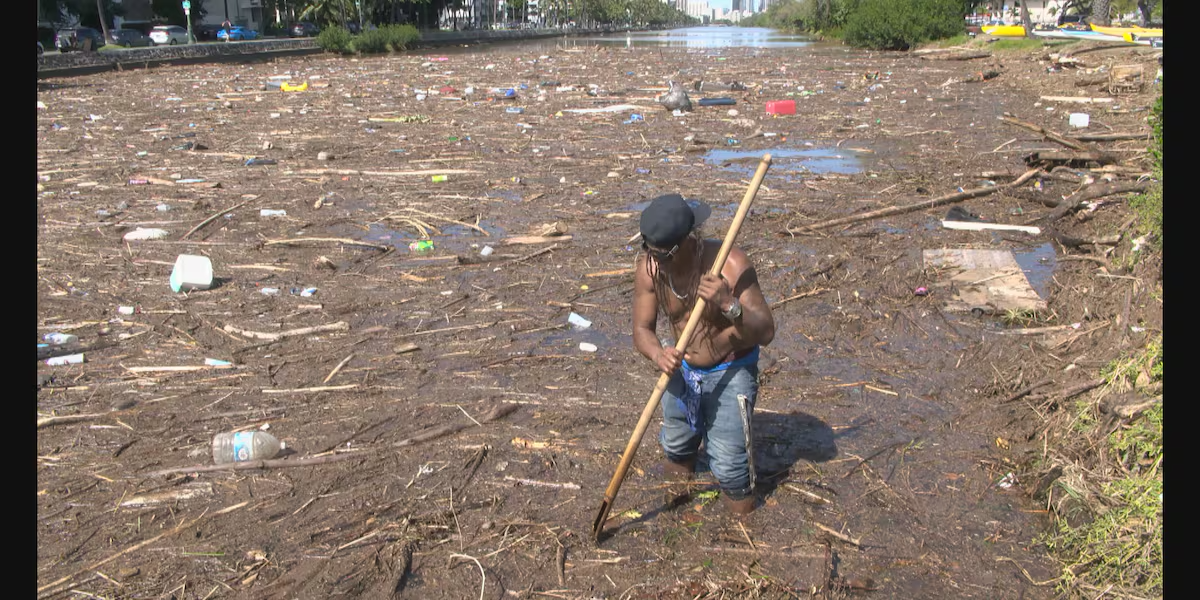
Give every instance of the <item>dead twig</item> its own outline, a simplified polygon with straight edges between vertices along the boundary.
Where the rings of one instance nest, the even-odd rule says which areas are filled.
[[[231,325],[224,325],[223,331],[230,333],[236,333],[254,339],[258,339],[270,341],[276,341],[284,338],[310,334],[337,331],[348,331],[350,328],[348,323],[344,322],[338,322],[331,324],[301,328],[285,331],[278,333],[267,333],[244,330]]]
[[[428,428],[420,433],[404,440],[394,443],[392,447],[401,447],[413,445],[455,433],[471,426],[470,424],[458,423]],[[510,415],[518,409],[519,405],[515,404],[499,404],[479,419],[473,421],[480,424],[495,421]]]
[[[1039,173],[1042,169],[1036,168],[1028,171],[1012,182],[1005,184],[974,189],[935,198],[914,204],[891,207],[857,215],[830,220],[805,226],[812,229],[820,229],[851,224],[878,218],[933,208],[973,198],[989,195],[1000,191],[1019,187]],[[799,230],[786,230],[790,234],[799,233]]]
[[[351,239],[338,238],[312,237],[310,238],[299,238],[272,240],[268,240],[262,243],[266,246],[275,245],[291,245],[308,242],[329,243],[337,243],[349,245],[363,246],[373,248],[382,251],[387,251],[392,247],[369,243]]]
[[[481,580],[480,600],[483,600],[486,583],[486,574],[482,565],[478,559],[469,555],[459,554],[451,554],[450,558],[455,559],[453,558],[468,559],[474,561],[477,565],[481,573],[482,581]]]
[[[770,307],[773,310],[787,303],[795,300],[813,296],[830,290],[826,288],[817,288],[812,290],[798,294],[782,299],[771,304]]]
[[[167,469],[147,473],[143,477],[150,478],[180,473],[190,473],[213,472],[227,470],[238,470],[294,467],[309,466],[332,463],[365,456],[366,452],[359,452],[298,459],[279,459],[261,460],[210,465],[200,465]]]
[[[812,524],[823,531],[842,541],[850,544],[856,547],[861,547],[860,541],[851,538],[817,522],[813,521]]]
[[[91,413],[87,414],[83,414],[59,416],[55,416],[38,419],[37,424],[38,429],[49,426],[73,423],[87,421],[103,417],[110,413]]]
[[[55,581],[40,587],[37,590],[39,597],[45,597],[43,593],[69,581],[83,572],[92,571],[109,562],[129,553],[151,544],[165,537],[182,532],[194,526],[206,517],[206,512],[190,522],[184,522],[172,529],[133,545],[77,571],[63,577]],[[247,505],[247,501],[226,508],[216,512],[212,516],[222,515]]]
[[[258,198],[256,196],[238,204],[213,214],[203,221],[195,226],[181,237],[180,240],[186,240],[193,234],[217,219],[226,214],[244,206]]]
[[[1010,403],[1019,399],[1027,395],[1037,388],[1053,383],[1053,380],[1049,379],[1043,379],[1013,394],[1000,402],[1003,404]]]
[[[1146,191],[1154,184],[1150,181],[1128,183],[1095,183],[1076,192],[1058,204],[1057,208],[1047,214],[1027,222],[1028,225],[1040,222],[1053,223],[1070,212],[1082,206],[1085,202],[1099,198],[1121,193]]]
[[[1053,141],[1078,151],[1086,151],[1090,150],[1087,146],[1075,140],[1058,135],[1044,128],[1034,124],[1023,122],[1011,117],[1005,116],[1000,119],[1007,123],[1033,131]]]
[[[354,353],[351,353],[336,366],[322,382],[322,384],[328,383],[355,355]]]

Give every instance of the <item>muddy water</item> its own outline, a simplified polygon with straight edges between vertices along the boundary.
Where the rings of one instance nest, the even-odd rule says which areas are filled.
[[[999,339],[988,331],[999,324],[967,315],[942,314],[938,297],[914,297],[910,291],[921,283],[919,250],[962,243],[946,237],[935,215],[918,213],[865,225],[880,232],[878,238],[825,237],[784,240],[762,231],[744,233],[741,243],[753,245],[764,294],[772,302],[805,290],[827,286],[828,291],[775,309],[777,334],[762,363],[764,379],[756,417],[756,468],[768,491],[766,507],[754,518],[753,536],[774,548],[816,546],[820,523],[863,541],[863,548],[839,550],[844,574],[871,577],[890,598],[1041,598],[1050,592],[1030,585],[1006,559],[1013,559],[1040,581],[1054,573],[1030,547],[1041,526],[1038,509],[1007,476],[1015,467],[1004,460],[1005,441],[980,388],[1002,366],[981,359]],[[753,150],[733,144],[711,150],[700,159],[711,175],[735,183],[750,177],[764,151],[776,158],[766,183],[779,187],[819,175],[861,177],[874,171],[903,171],[906,155],[882,142],[857,140],[847,146],[781,134],[755,142]],[[626,361],[637,358],[630,339],[626,295],[614,295],[574,309],[594,323],[583,332],[566,328],[566,310],[561,316],[562,329],[515,335],[511,352]],[[725,49],[785,44],[796,52],[853,53],[821,47],[803,39],[785,39],[723,28],[698,28],[672,32],[604,38],[573,38],[488,46],[487,53],[529,56],[562,48],[613,45],[637,52],[647,47],[674,46],[718,56]],[[606,547],[623,555],[656,556],[675,531],[692,526],[682,517],[652,512],[657,497],[631,485],[622,491],[621,509],[634,508],[649,516],[620,526]],[[1055,263],[1052,245],[1017,246],[1014,255],[1038,294],[1046,298]],[[614,367],[594,386],[601,398],[635,404],[649,392],[653,381],[632,379],[622,367]],[[570,202],[571,210],[591,209],[597,216],[632,213],[625,230],[636,231],[636,213],[647,205],[612,195]],[[476,252],[485,239],[471,230],[446,228],[434,243],[456,254]],[[520,210],[511,217],[496,209],[488,231],[524,232],[544,219]],[[798,202],[777,197],[758,200],[753,214],[764,219],[794,217]],[[498,289],[510,284],[504,274],[481,273],[446,283],[461,290]],[[798,275],[835,255],[850,255],[850,264],[829,279],[799,280]],[[413,234],[375,226],[362,237],[406,251]],[[713,203],[716,236],[736,209],[735,194],[723,189]],[[635,250],[622,242],[595,251],[631,265]],[[798,485],[833,501],[821,506],[806,504],[785,485]],[[577,245],[628,237],[573,230]],[[658,455],[653,425],[639,459],[647,464]],[[797,579],[819,581],[819,565],[795,565]],[[437,365],[451,371],[472,369],[470,361],[446,358]],[[520,194],[493,190],[495,199],[521,205]],[[605,462],[594,475],[598,486],[604,484],[612,466]],[[982,245],[1005,243],[1002,237],[985,234],[974,239]],[[713,539],[719,524],[706,522],[696,527]],[[596,354],[580,352],[579,343],[595,344]],[[670,173],[674,165],[660,165],[653,174]],[[496,379],[497,388],[511,385],[509,378]],[[624,433],[595,432],[606,440]],[[701,460],[701,477],[712,483]],[[417,319],[438,319],[432,312]]]

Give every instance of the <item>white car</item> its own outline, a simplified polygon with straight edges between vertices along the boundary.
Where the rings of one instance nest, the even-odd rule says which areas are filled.
[[[167,26],[156,26],[150,31],[149,36],[155,45],[165,45],[188,44],[188,34],[185,28],[178,26]]]

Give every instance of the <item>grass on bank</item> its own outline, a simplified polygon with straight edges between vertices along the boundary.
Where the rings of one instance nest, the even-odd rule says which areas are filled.
[[[1063,453],[1075,453],[1076,459],[1056,485],[1048,500],[1054,512],[1054,528],[1039,539],[1064,566],[1057,581],[1060,592],[1085,592],[1092,596],[1106,589],[1117,594],[1161,596],[1163,592],[1163,414],[1161,391],[1163,372],[1162,335],[1157,336],[1138,351],[1109,364],[1103,371],[1109,396],[1124,394],[1120,406],[1108,406],[1104,400],[1078,401],[1073,412],[1072,435],[1077,442]]]
[[[387,25],[374,29],[368,30],[356,35],[343,28],[333,27],[321,31],[317,38],[318,45],[326,51],[343,54],[365,54],[403,51],[420,39],[420,33],[414,25]]]
[[[1091,399],[1076,400],[1073,409],[1057,421],[1052,435],[1061,442],[1054,447],[1055,462],[1062,465],[1062,476],[1054,484],[1046,500],[1054,519],[1054,528],[1039,539],[1064,566],[1057,580],[1059,591],[1096,598],[1111,593],[1116,597],[1163,597],[1163,336],[1160,331],[1142,346],[1109,363],[1101,372],[1106,386]],[[1161,264],[1163,188],[1163,109],[1161,91],[1150,116],[1155,139],[1149,151],[1157,184],[1152,190],[1131,200],[1131,207],[1138,218],[1140,238],[1153,240],[1129,252],[1133,264],[1152,259]],[[1160,303],[1162,294],[1161,280],[1146,282],[1154,288],[1150,296]]]

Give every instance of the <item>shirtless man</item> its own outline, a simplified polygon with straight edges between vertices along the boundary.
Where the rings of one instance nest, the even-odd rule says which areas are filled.
[[[762,294],[753,265],[742,250],[733,246],[718,278],[708,275],[722,243],[703,239],[698,228],[712,211],[705,203],[690,204],[676,193],[655,198],[641,214],[640,226],[644,252],[636,261],[633,303],[633,338],[636,349],[671,378],[662,399],[663,423],[660,439],[666,457],[665,470],[669,478],[691,479],[699,447],[703,440],[711,469],[719,483],[729,510],[738,516],[752,512],[756,505],[750,441],[752,412],[757,393],[759,347],[771,343],[775,330],[772,314]],[[684,328],[698,297],[706,300],[705,310],[684,353],[660,343],[655,331],[660,312],[668,317],[676,340]],[[668,491],[668,505],[674,506],[688,497],[685,489]]]

